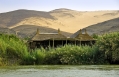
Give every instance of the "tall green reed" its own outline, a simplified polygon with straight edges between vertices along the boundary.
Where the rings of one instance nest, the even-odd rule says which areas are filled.
[[[110,32],[112,33],[108,33],[98,36],[98,38],[96,44],[98,46],[101,53],[104,54],[105,59],[109,61],[110,63],[114,63],[119,62],[119,32]]]

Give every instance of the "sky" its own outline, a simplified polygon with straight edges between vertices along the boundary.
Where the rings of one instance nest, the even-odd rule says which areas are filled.
[[[0,13],[11,11],[21,9],[33,10],[42,11],[50,11],[55,9],[64,8],[75,10],[80,11],[92,11],[107,10],[119,10],[119,0],[0,0]]]

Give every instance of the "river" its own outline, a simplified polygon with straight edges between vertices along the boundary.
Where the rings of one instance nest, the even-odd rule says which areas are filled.
[[[14,66],[0,67],[0,77],[119,77],[119,65],[41,65],[37,66]]]

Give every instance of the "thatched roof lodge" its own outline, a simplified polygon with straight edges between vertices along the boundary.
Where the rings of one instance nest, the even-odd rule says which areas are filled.
[[[40,33],[39,29],[37,29],[37,31],[35,35],[29,40],[30,44],[30,48],[34,48],[33,49],[37,47],[38,48],[42,46],[43,47],[49,47],[47,46],[56,47],[58,45],[63,45],[64,43],[64,39],[65,41],[67,37],[62,34],[61,33],[59,29],[58,28],[58,32],[56,33]],[[62,41],[62,42],[61,43],[61,41]]]
[[[62,35],[59,29],[58,28],[58,33],[40,33],[39,29],[37,29],[37,31],[35,35],[31,40],[34,41],[41,41],[53,39],[63,39],[68,38],[66,36]]]
[[[84,44],[88,45],[86,44],[90,45],[94,43],[95,41],[91,36],[90,37],[86,31],[85,29],[85,34],[82,34],[81,29],[78,35],[73,35],[74,37],[67,38],[69,37],[67,37],[61,33],[60,29],[59,28],[57,33],[40,33],[39,29],[37,29],[37,31],[35,35],[29,40],[29,45],[31,49],[43,47],[45,48],[50,47],[54,47],[61,46],[66,44],[70,44],[81,45],[81,44],[86,45]]]
[[[80,30],[77,34],[73,34],[70,38],[76,38],[81,40],[82,41],[89,41],[94,40],[93,37],[91,37],[87,32],[85,28],[85,33],[83,34],[81,30],[80,28]]]

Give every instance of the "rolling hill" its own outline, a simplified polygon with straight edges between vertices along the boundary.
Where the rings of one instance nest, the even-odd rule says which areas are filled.
[[[48,32],[53,30],[57,31],[58,27],[59,28],[69,36],[73,33],[79,30],[79,29],[88,28],[88,26],[92,26],[103,22],[107,22],[108,21],[119,17],[119,12],[118,10],[102,11],[78,11],[69,9],[61,8],[62,9],[57,9],[47,12],[40,11],[28,10],[22,9],[9,12],[4,13],[0,13],[0,27],[5,28],[9,28],[11,30],[17,31],[17,32],[22,34],[23,35],[31,35],[36,29],[36,27],[42,28],[39,30],[43,31]],[[100,30],[102,30],[101,28],[108,28],[104,31],[111,31],[112,29],[116,29],[110,21],[110,23],[108,22],[111,26],[113,28],[107,29],[109,28],[103,24],[98,25],[102,27],[89,27],[93,29],[88,29],[90,33],[93,32],[98,31],[101,32]],[[115,22],[113,23],[117,23],[119,22]],[[47,30],[45,31],[45,29],[49,29]],[[43,30],[41,29],[44,29],[44,31]],[[95,28],[95,31],[94,30]]]
[[[86,28],[87,31],[90,35],[95,34],[101,34],[111,32],[117,32],[118,31],[119,33],[119,17],[114,19],[113,19],[99,23],[92,25],[91,25],[87,27],[82,29],[83,33]],[[74,33],[71,37],[72,37],[76,35],[81,31],[79,29],[78,31]]]
[[[58,32],[58,28],[57,30],[55,29],[45,27],[41,26],[31,25],[23,25],[16,27],[10,30],[13,30],[18,33],[18,35],[22,37],[27,37],[25,36],[30,37],[32,37],[36,32],[38,28],[40,32],[41,33],[57,33]],[[61,33],[64,35],[68,37],[72,35],[72,33],[66,32],[65,32],[61,30]]]

